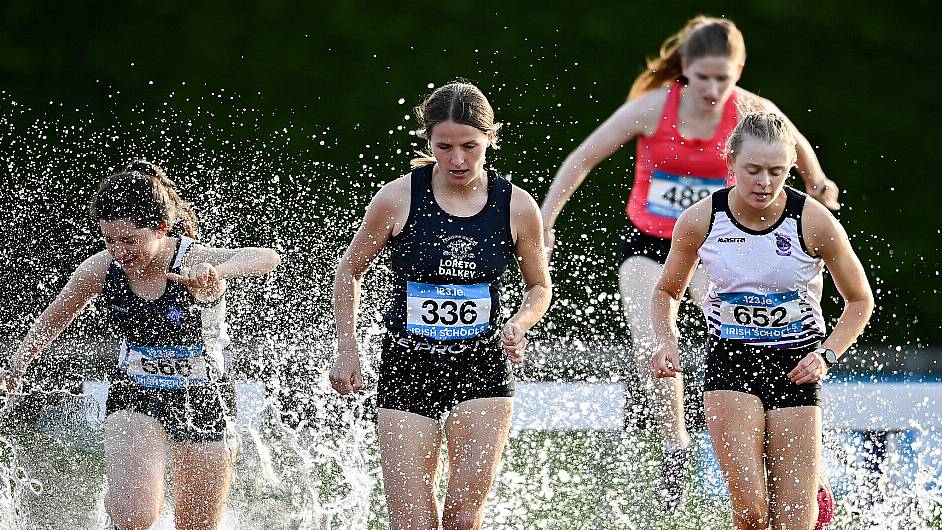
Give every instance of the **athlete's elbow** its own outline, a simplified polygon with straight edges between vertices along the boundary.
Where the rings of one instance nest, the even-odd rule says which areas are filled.
[[[269,267],[269,272],[281,265],[282,258],[280,253],[273,249],[265,249],[265,260]]]

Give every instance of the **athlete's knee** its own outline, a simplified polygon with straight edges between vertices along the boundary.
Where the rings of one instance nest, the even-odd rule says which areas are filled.
[[[738,530],[767,530],[769,522],[769,516],[768,505],[757,496],[749,496],[732,502],[734,527]]]
[[[444,513],[443,522],[444,530],[477,530],[481,528],[483,507],[467,504],[469,505],[458,505],[452,506]]]
[[[159,516],[160,512],[160,505],[155,502],[147,502],[143,499],[138,500],[130,499],[117,500],[111,497],[106,502],[106,509],[110,518],[117,529],[122,530],[147,530],[155,523]]]

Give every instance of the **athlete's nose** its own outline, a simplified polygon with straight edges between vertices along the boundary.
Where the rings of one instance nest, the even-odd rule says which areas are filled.
[[[708,88],[707,92],[707,96],[715,100],[719,98],[719,83],[713,79],[708,82]]]

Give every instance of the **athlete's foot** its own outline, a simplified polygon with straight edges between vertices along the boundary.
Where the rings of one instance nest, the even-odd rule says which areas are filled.
[[[818,508],[818,519],[814,530],[822,530],[830,524],[833,519],[835,508],[835,502],[830,485],[826,478],[823,475],[819,477],[819,484],[817,496]]]
[[[687,473],[690,457],[688,448],[664,449],[659,475],[656,485],[661,511],[668,513],[674,513],[683,504],[686,492]]]

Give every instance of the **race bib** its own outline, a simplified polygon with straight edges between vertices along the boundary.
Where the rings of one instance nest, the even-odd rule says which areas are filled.
[[[720,302],[721,338],[736,339],[756,339],[775,340],[789,337],[802,332],[801,313],[798,290],[784,293],[759,294],[751,293],[719,293]]]
[[[477,337],[486,331],[490,324],[491,301],[489,285],[485,283],[466,285],[439,285],[411,282],[407,282],[407,331],[413,334],[438,340],[457,340]]]
[[[697,177],[673,175],[662,171],[654,170],[651,175],[651,180],[647,198],[647,211],[652,214],[667,218],[676,219],[688,208],[700,200],[723,188],[725,184],[720,180]]]
[[[125,370],[129,377],[139,386],[151,388],[174,389],[205,384],[209,381],[207,365],[202,346],[141,346],[128,344]]]

